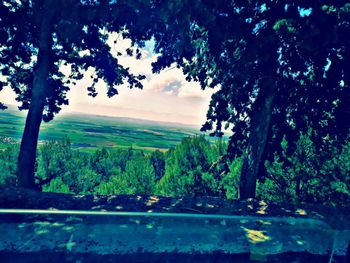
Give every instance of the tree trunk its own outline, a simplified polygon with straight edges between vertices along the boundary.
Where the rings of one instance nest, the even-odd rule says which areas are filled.
[[[266,83],[263,83],[264,86],[259,94],[255,103],[254,111],[251,122],[250,134],[246,151],[244,155],[241,174],[240,187],[240,199],[254,198],[256,193],[256,182],[261,161],[261,160],[265,147],[270,126],[273,102],[276,90],[276,86],[273,81],[265,79]]]
[[[31,94],[31,99],[21,143],[17,167],[17,177],[19,186],[27,188],[35,189],[35,182],[34,178],[36,154],[40,125],[42,120],[48,86],[47,81],[49,74],[50,58],[52,38],[51,33],[51,20],[48,14],[43,14],[43,18],[41,22],[38,56],[37,61],[36,68],[34,72],[33,84]]]

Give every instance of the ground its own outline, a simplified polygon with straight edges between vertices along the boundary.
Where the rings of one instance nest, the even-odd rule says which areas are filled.
[[[43,193],[14,187],[6,188],[2,187],[0,193],[0,257],[17,262],[27,261],[32,262],[45,262],[49,256],[54,262],[61,262],[63,258],[68,261],[91,260],[85,262],[113,262],[117,260],[137,262],[147,262],[151,257],[153,262],[194,262],[224,262],[241,259],[237,262],[293,262],[349,262],[350,256],[350,209],[345,208],[339,209],[306,205],[275,204],[261,200],[227,200],[211,197],[187,197],[179,198],[139,195],[115,195],[111,196],[93,195],[74,195],[54,193]],[[9,213],[9,209],[38,209],[47,211],[19,214]],[[146,212],[146,214],[136,213],[101,213],[101,211]],[[69,212],[57,210],[76,210]]]
[[[287,204],[276,204],[262,200],[249,199],[247,200],[225,200],[215,197],[186,197],[178,198],[158,196],[136,195],[113,195],[109,196],[97,195],[76,195],[56,193],[43,193],[25,189],[10,187],[2,187],[0,190],[0,208],[44,209],[69,210],[119,211],[146,212],[163,212],[186,213],[214,214],[235,215],[252,215],[264,217],[278,216],[279,217],[288,217],[309,218],[323,220],[333,228],[338,229],[350,229],[350,207],[334,208],[319,206],[315,206],[304,204],[297,205]]]

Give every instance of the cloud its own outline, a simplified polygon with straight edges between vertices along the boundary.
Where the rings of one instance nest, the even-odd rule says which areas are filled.
[[[144,86],[143,90],[135,89],[129,90],[125,84],[117,87],[119,94],[109,99],[106,94],[106,85],[100,80],[96,86],[99,95],[94,98],[88,96],[86,89],[92,82],[90,75],[94,73],[94,70],[89,70],[81,81],[79,81],[77,86],[73,86],[67,94],[70,106],[64,106],[62,113],[69,112],[76,112],[147,119],[161,121],[168,121],[192,124],[202,124],[206,118],[206,113],[210,99],[213,90],[208,89],[203,91],[197,82],[187,82],[181,69],[172,66],[168,69],[164,70],[158,74],[153,74],[151,65],[157,58],[157,54],[152,53],[154,43],[151,41],[146,43],[142,59],[138,60],[125,54],[125,49],[131,46],[131,41],[123,38],[114,32],[109,36],[108,41],[111,47],[111,51],[123,66],[128,67],[133,74],[144,74],[147,78],[141,82]],[[14,104],[14,94],[12,90],[5,88],[0,94],[0,101],[7,103]],[[71,68],[67,67],[61,67],[64,73],[69,74]],[[122,56],[116,56],[117,52],[121,52]],[[116,44],[113,40],[117,40]]]
[[[131,57],[125,54],[122,56],[118,57],[118,62],[124,66],[129,68],[132,73],[146,75],[146,80],[143,82],[144,90],[153,93],[161,93],[182,98],[201,99],[208,100],[214,91],[209,89],[202,90],[198,82],[188,82],[185,77],[181,69],[177,68],[173,65],[168,69],[166,69],[157,74],[152,74],[152,63],[156,61],[158,55],[153,53],[154,43],[154,39],[146,42],[146,46],[142,50],[143,58],[138,61],[135,57]],[[120,34],[114,33],[109,35],[108,43],[111,47],[112,51],[125,53],[125,49],[131,47],[131,40],[123,38]],[[115,39],[117,43],[113,43]]]
[[[178,80],[175,80],[171,82],[164,86],[163,85],[162,91],[166,93],[166,94],[177,95],[178,95],[180,89],[182,85],[182,82]]]

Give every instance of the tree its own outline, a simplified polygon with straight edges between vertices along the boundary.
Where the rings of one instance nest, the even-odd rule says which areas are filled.
[[[156,180],[153,167],[151,164],[149,159],[144,156],[137,156],[127,162],[124,177],[132,194],[152,194],[154,190],[155,184],[155,180]]]
[[[43,192],[50,192],[63,193],[67,193],[65,194],[71,193],[69,187],[64,183],[60,177],[57,177],[52,180],[51,180],[49,184],[44,186],[43,188]]]
[[[161,151],[157,150],[150,154],[150,161],[154,169],[155,175],[156,180],[159,180],[164,176],[165,172],[165,155]]]
[[[162,194],[174,196],[191,195],[203,196],[201,195],[211,195],[218,190],[216,188],[217,180],[210,171],[211,166],[218,156],[214,156],[212,148],[209,142],[202,136],[197,136],[195,137],[184,138],[181,143],[167,153],[166,158],[166,168],[164,176],[160,180],[157,187],[157,191]]]
[[[104,180],[108,180],[114,167],[114,162],[113,157],[110,151],[103,147],[104,148],[100,149],[96,150],[96,151],[92,157],[90,162],[93,169],[97,174],[100,174],[103,179]]]
[[[164,51],[154,66],[156,72],[174,63],[183,68],[188,79],[199,81],[203,88],[220,87],[212,97],[207,116],[207,121],[203,126],[202,130],[214,130],[213,134],[221,136],[223,128],[232,127],[233,134],[230,139],[228,152],[231,158],[242,155],[243,159],[240,187],[240,198],[255,197],[256,182],[263,169],[263,159],[273,158],[274,149],[279,147],[280,140],[285,134],[295,145],[300,131],[305,131],[310,127],[318,131],[317,136],[318,142],[329,133],[344,138],[350,126],[349,120],[344,117],[350,111],[349,78],[349,38],[344,37],[349,34],[350,5],[345,1],[330,2],[324,1],[306,1],[301,4],[294,1],[204,1],[178,2],[176,6],[178,12],[165,16],[167,27],[156,35],[157,51]],[[181,12],[186,13],[185,18],[180,21],[175,17]],[[160,5],[160,17],[168,8]],[[189,37],[177,37],[179,31]]]
[[[103,180],[101,175],[95,172],[88,167],[84,167],[84,168],[78,171],[76,178],[74,178],[75,185],[71,188],[75,193],[84,194],[91,194],[95,193],[96,189]]]
[[[82,78],[87,70],[94,69],[93,84],[87,88],[89,95],[96,96],[95,85],[99,79],[103,79],[108,86],[107,93],[110,98],[118,93],[116,86],[126,83],[131,87],[142,88],[141,81],[145,76],[131,74],[128,69],[118,64],[118,60],[111,55],[109,47],[106,43],[108,32],[117,32],[128,29],[128,37],[137,36],[138,44],[142,46],[143,40],[147,38],[147,31],[142,30],[139,22],[135,21],[139,16],[140,11],[148,13],[147,1],[112,1],[104,0],[98,1],[90,0],[86,1],[66,0],[60,1],[48,0],[16,1],[9,0],[0,2],[0,46],[0,66],[1,74],[7,79],[0,83],[0,89],[7,85],[11,87],[17,95],[16,99],[22,103],[20,110],[27,109],[28,113],[22,138],[18,160],[17,174],[19,185],[23,187],[35,188],[34,175],[36,151],[41,120],[50,121],[60,110],[62,105],[67,105],[66,92]],[[61,70],[61,65],[68,65],[71,69],[69,77],[65,77]]]
[[[155,186],[155,178],[153,166],[152,166],[148,157],[143,155],[135,155],[129,159],[126,163],[125,172],[118,168],[113,170],[113,173],[109,180],[101,183],[96,189],[97,193],[102,194],[153,194]]]
[[[293,203],[303,202],[329,205],[334,206],[348,205],[350,198],[350,179],[349,175],[350,169],[350,142],[348,137],[340,148],[338,141],[329,137],[325,138],[322,143],[323,147],[323,151],[317,151],[315,142],[312,140],[314,131],[309,129],[307,133],[300,133],[296,146],[292,154],[288,153],[289,144],[285,136],[281,143],[282,154],[275,153],[274,160],[265,162],[267,169],[267,175],[264,181],[259,183],[258,192],[260,198],[267,199],[275,201]]]
[[[220,182],[221,187],[224,189],[225,197],[228,199],[235,199],[239,198],[239,188],[241,173],[242,164],[242,160],[241,158],[237,158],[233,160],[229,166],[229,172],[225,173],[222,178]]]
[[[115,171],[114,169],[114,174],[110,177],[108,181],[104,182],[100,182],[102,183],[96,188],[96,193],[99,194],[107,195],[124,194],[133,194],[132,189],[130,188],[127,180],[125,180],[124,176],[121,171],[120,169],[116,169]]]
[[[0,186],[16,185],[17,178],[16,177],[16,159],[18,152],[18,148],[16,144],[14,144],[6,143],[6,148],[0,150],[0,166],[2,170],[1,169],[0,178]]]
[[[203,130],[211,130],[216,123],[216,128],[214,135],[222,136],[222,126],[224,122],[234,123],[234,134],[231,138],[230,149],[232,154],[235,144],[240,152],[245,151],[245,157],[243,163],[241,181],[241,198],[254,196],[256,176],[261,158],[264,151],[270,123],[274,95],[277,87],[275,83],[276,75],[275,68],[269,65],[278,60],[278,54],[269,52],[278,48],[278,37],[274,33],[271,24],[267,34],[258,34],[262,26],[259,5],[248,1],[237,1],[233,2],[221,1],[197,1],[193,4],[188,2],[176,6],[182,11],[186,10],[189,15],[182,22],[170,15],[166,18],[168,23],[174,27],[166,30],[155,36],[158,42],[158,51],[166,50],[154,65],[154,69],[158,71],[176,62],[178,66],[183,68],[188,80],[195,80],[200,82],[203,88],[220,86],[220,90],[213,95],[207,117],[207,123],[203,126]],[[171,34],[173,29],[178,35],[178,27],[186,37],[175,37]]]
[[[67,137],[60,141],[49,141],[44,143],[39,149],[39,156],[37,162],[37,167],[36,178],[39,182],[39,186],[45,185],[57,177],[64,177],[64,175],[68,170],[70,168],[74,153],[71,147],[70,139]],[[75,167],[76,169],[81,167]]]

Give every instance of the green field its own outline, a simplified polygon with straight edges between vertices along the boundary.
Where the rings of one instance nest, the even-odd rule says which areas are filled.
[[[73,147],[86,151],[90,151],[100,147],[117,148],[128,148],[132,146],[135,149],[152,150],[156,149],[165,150],[177,145],[184,137],[193,136],[200,133],[199,127],[192,126],[173,123],[158,122],[126,118],[102,116],[72,113],[58,116],[52,121],[48,123],[43,123],[40,131],[39,144],[49,140],[59,140],[67,136],[70,138]],[[19,141],[22,133],[25,120],[25,113],[19,111],[12,107],[4,111],[0,111],[0,137],[5,138],[11,138]],[[5,144],[0,141],[0,147]]]

